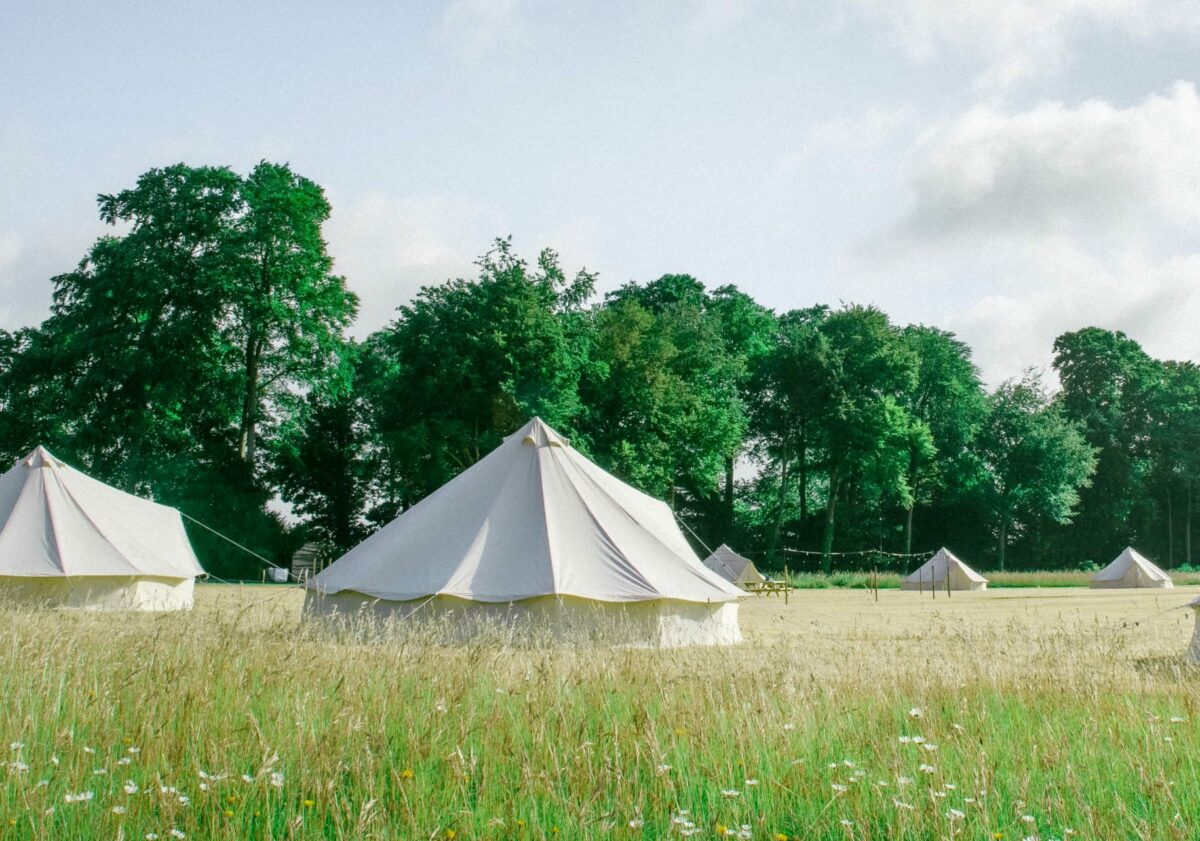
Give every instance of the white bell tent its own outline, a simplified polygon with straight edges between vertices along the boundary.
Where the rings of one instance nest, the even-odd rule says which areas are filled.
[[[737,553],[726,544],[722,544],[703,561],[704,565],[738,587],[744,587],[748,584],[759,584],[765,582],[766,578],[758,571],[754,563],[749,559]]]
[[[618,480],[580,454],[537,417],[482,459],[327,567],[307,583],[306,615],[340,620],[355,617],[424,623],[431,620],[460,640],[491,628],[532,634],[538,638],[564,642],[591,641],[666,647],[740,642],[737,612],[741,591],[704,566],[684,538],[668,506]]]
[[[1188,654],[1190,659],[1194,662],[1200,663],[1200,596],[1187,604],[1186,606],[1192,608],[1195,614],[1196,622]]]
[[[951,590],[987,590],[987,579],[969,567],[943,546],[924,564],[903,580],[901,585],[903,590],[928,590],[932,589]]]
[[[1170,588],[1174,586],[1169,575],[1131,547],[1127,547],[1114,561],[1094,575],[1088,585],[1094,589],[1125,588]]]
[[[0,477],[0,601],[95,610],[178,610],[192,607],[194,578],[203,573],[187,537],[179,511],[123,492],[63,464],[40,445]]]

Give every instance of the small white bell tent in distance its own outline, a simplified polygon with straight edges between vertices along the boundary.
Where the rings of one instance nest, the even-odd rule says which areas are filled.
[[[987,579],[972,569],[947,549],[943,547],[919,568],[902,581],[901,586],[903,590],[987,590]]]
[[[0,602],[97,610],[167,611],[191,608],[195,577],[204,574],[191,547],[179,511],[118,490],[73,469],[39,446],[0,477]]]
[[[1167,573],[1130,547],[1127,547],[1114,561],[1094,575],[1089,582],[1089,587],[1095,589],[1132,588],[1173,588],[1173,582]]]
[[[758,570],[752,561],[734,551],[726,544],[722,544],[703,561],[706,567],[721,576],[726,580],[741,588],[751,585],[761,584],[767,580]]]
[[[339,621],[376,620],[437,628],[457,641],[495,630],[520,633],[521,638],[559,642],[593,642],[664,647],[737,643],[741,638],[736,612],[741,591],[702,564],[685,539],[667,505],[623,483],[587,459],[537,417],[506,439],[492,452],[327,567],[307,583],[306,615]]]

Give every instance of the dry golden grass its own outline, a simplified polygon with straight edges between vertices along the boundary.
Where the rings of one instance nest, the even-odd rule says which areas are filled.
[[[11,838],[169,838],[172,829],[190,838],[718,838],[1042,838],[1196,838],[1200,831],[1200,673],[1182,660],[1193,620],[1181,607],[1200,587],[1160,591],[1017,590],[945,594],[824,590],[747,599],[741,608],[746,645],[716,650],[513,649],[486,645],[442,649],[414,637],[373,645],[340,645],[299,622],[301,592],[289,588],[201,586],[191,614],[122,616],[6,611],[0,641],[0,750],[10,748],[0,807]]]

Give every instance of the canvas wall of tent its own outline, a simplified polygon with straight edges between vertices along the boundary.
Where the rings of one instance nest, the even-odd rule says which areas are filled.
[[[491,628],[555,641],[594,641],[662,647],[737,643],[741,640],[736,604],[743,592],[703,565],[685,539],[667,505],[618,480],[584,457],[540,419],[536,417],[485,457],[314,576],[307,585],[306,613],[314,618],[385,623],[394,620],[442,629],[461,639]]]
[[[972,590],[979,591],[986,590],[988,583],[987,579],[968,566],[947,549],[943,547],[919,568],[903,580],[901,585],[903,590]]]
[[[1174,586],[1169,575],[1131,547],[1127,547],[1122,553],[1107,566],[1092,577],[1088,586],[1095,589],[1132,588],[1170,588]]]
[[[37,447],[0,477],[0,601],[96,610],[178,610],[192,607],[194,578],[204,573],[191,547],[179,511],[120,491],[66,465],[42,447]]]

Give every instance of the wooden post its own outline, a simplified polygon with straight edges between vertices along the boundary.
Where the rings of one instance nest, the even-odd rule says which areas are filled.
[[[787,566],[785,564],[784,577],[784,589],[785,605],[788,604],[790,588],[790,579]]]

